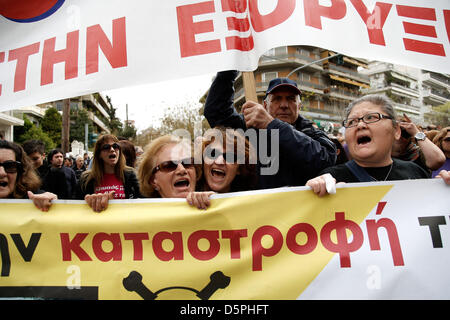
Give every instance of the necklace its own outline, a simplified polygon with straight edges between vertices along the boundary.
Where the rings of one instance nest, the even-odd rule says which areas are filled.
[[[382,181],[386,181],[390,174],[392,170],[393,166],[393,161],[390,166],[390,168],[387,174],[383,180]],[[369,176],[375,180],[373,181],[381,181],[379,180],[375,179],[373,176]]]

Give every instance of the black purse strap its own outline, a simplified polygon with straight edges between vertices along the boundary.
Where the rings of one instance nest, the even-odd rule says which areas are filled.
[[[345,163],[345,164],[348,168],[357,178],[360,182],[371,182],[376,181],[374,178],[369,175],[365,169],[356,164],[357,163],[353,160],[351,160]]]

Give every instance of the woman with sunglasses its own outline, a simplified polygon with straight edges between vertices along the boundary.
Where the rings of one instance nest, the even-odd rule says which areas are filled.
[[[52,193],[39,190],[41,183],[41,181],[30,161],[28,157],[23,150],[22,147],[13,142],[4,140],[0,140],[0,198],[3,199],[7,198],[10,199],[28,199],[32,200],[36,207],[43,211],[48,211],[51,205],[51,201],[57,199],[56,195]]]
[[[95,212],[100,212],[107,209],[109,199],[131,199],[140,197],[139,185],[137,179],[134,169],[126,166],[125,158],[121,150],[118,139],[113,135],[108,134],[100,137],[96,143],[94,149],[94,155],[92,160],[92,168],[83,173],[77,187],[77,199],[84,199]]]
[[[442,171],[450,172],[450,127],[446,127],[442,129],[441,129],[436,135],[433,140],[433,143],[442,150],[446,158],[446,159],[443,165],[439,168],[432,172],[432,177],[441,176],[445,174],[446,173]]]
[[[343,123],[345,129],[345,138],[352,161],[322,170],[321,175],[307,182],[305,186],[310,186],[315,193],[321,196],[326,195],[328,186],[328,192],[334,192],[334,183],[339,182],[359,182],[382,181],[414,179],[424,179],[430,177],[425,169],[413,162],[392,158],[392,150],[394,142],[400,138],[401,132],[392,103],[387,97],[380,95],[366,95],[349,104],[345,111],[345,119]]]
[[[206,132],[202,145],[203,163],[203,175],[201,183],[202,190],[220,193],[233,192],[252,190],[256,188],[257,181],[256,166],[256,155],[248,140],[238,131],[234,129],[222,127],[217,127]]]
[[[151,198],[186,198],[196,190],[197,183],[201,176],[201,166],[194,164],[191,142],[176,136],[169,135],[165,135],[154,140],[147,146],[139,164],[138,171],[138,177],[142,195]],[[200,192],[193,198],[191,197],[186,200],[200,209],[206,209],[209,205],[209,196],[214,192]]]

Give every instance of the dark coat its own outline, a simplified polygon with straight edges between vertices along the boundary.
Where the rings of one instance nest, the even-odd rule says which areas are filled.
[[[279,152],[274,157],[274,161],[278,161],[278,171],[274,174],[265,175],[263,170],[271,165],[265,164],[258,149],[258,177],[259,189],[272,188],[286,186],[303,186],[310,179],[317,176],[320,171],[335,164],[336,158],[336,147],[324,132],[313,127],[312,122],[300,116],[293,125],[275,118],[267,127],[267,138],[260,134],[262,130],[257,130],[258,146],[260,146],[260,137],[266,139],[265,143],[269,152],[265,153],[270,155],[270,149],[272,138],[276,138],[273,129],[278,129],[279,135],[278,141],[279,145]],[[243,114],[238,113],[233,105],[234,95],[233,85],[238,71],[225,71],[218,73],[211,86],[205,103],[204,114],[211,127],[221,126],[239,129],[247,130]]]

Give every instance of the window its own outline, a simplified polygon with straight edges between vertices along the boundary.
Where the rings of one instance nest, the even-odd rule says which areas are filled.
[[[265,82],[269,82],[274,79],[278,77],[278,72],[264,72],[266,73],[262,73],[262,81]]]

